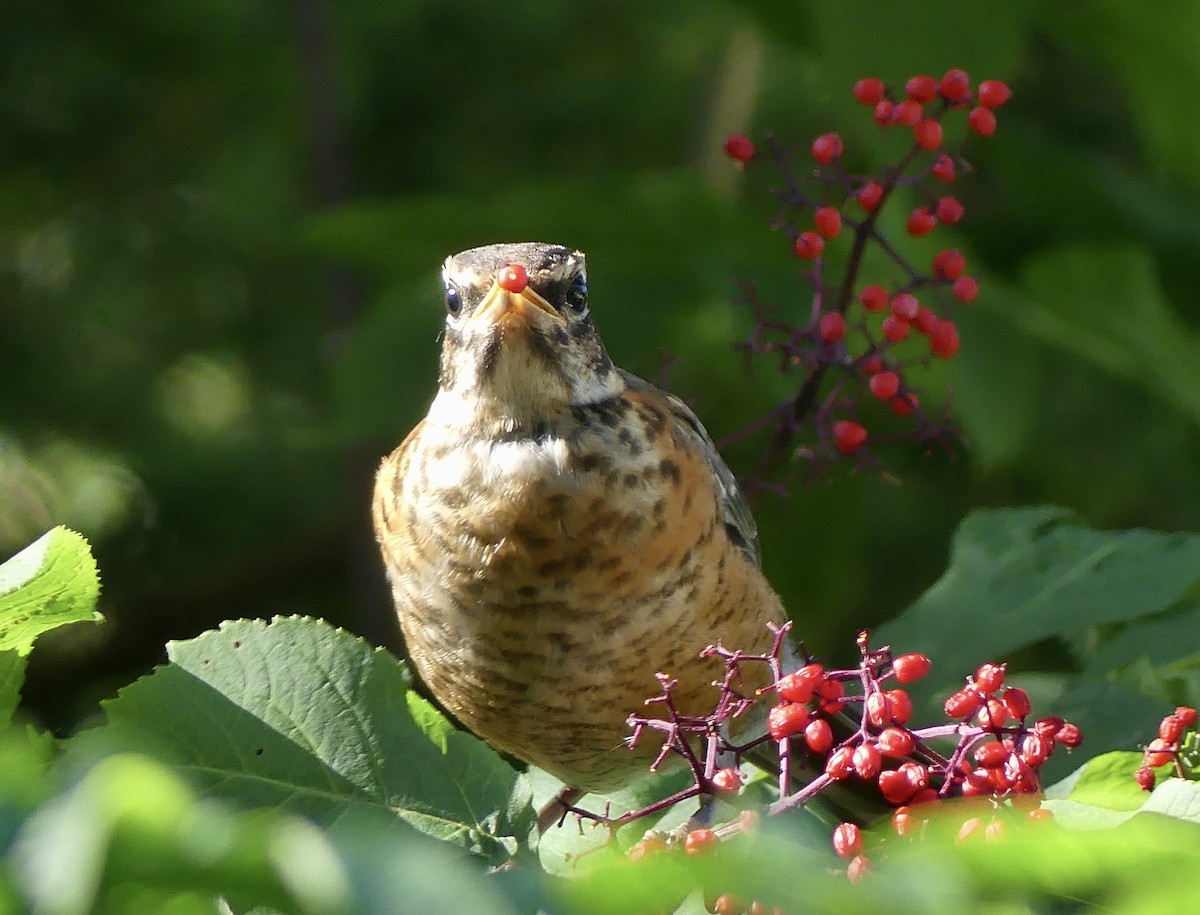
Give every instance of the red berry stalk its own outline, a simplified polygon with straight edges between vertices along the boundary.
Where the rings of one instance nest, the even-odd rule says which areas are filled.
[[[894,655],[889,648],[872,649],[867,631],[858,636],[859,663],[851,669],[828,669],[813,658],[785,675],[781,666],[789,624],[778,628],[771,653],[752,656],[717,645],[706,648],[701,656],[722,658],[726,668],[712,713],[684,717],[671,699],[675,681],[660,673],[661,693],[645,702],[659,708],[660,716],[630,715],[631,747],[653,731],[661,735],[663,745],[651,769],[657,769],[670,755],[681,757],[692,770],[693,784],[661,802],[611,819],[575,811],[615,827],[683,801],[705,795],[734,796],[742,789],[741,761],[749,756],[757,761],[768,743],[776,749],[778,770],[778,797],[765,812],[777,816],[813,801],[839,783],[859,783],[860,792],[874,793],[880,813],[893,807],[892,824],[899,837],[914,834],[937,804],[953,797],[986,799],[993,814],[991,823],[964,824],[964,841],[977,831],[993,836],[1005,828],[999,812],[1008,807],[1037,810],[1041,818],[1039,770],[1059,747],[1074,748],[1083,741],[1078,727],[1055,716],[1032,719],[1031,701],[1022,688],[1006,686],[1006,665],[984,664],[944,701],[944,712],[953,723],[914,726],[913,703],[904,686],[925,676],[932,664],[921,654]],[[833,832],[834,851],[850,862],[850,875],[862,876],[868,864],[858,823],[845,822]],[[773,694],[775,699],[765,717],[765,733],[755,733],[736,743],[729,738],[731,723]],[[706,848],[747,828],[740,820],[689,834],[687,849]],[[769,665],[773,685],[750,696],[739,691],[746,665]]]
[[[878,465],[872,446],[887,440],[881,407],[906,420],[905,430],[890,437],[953,449],[960,438],[945,417],[932,418],[923,410],[914,370],[956,355],[962,343],[950,309],[975,300],[980,288],[960,250],[946,247],[935,254],[928,270],[922,269],[878,229],[879,214],[901,189],[922,201],[907,215],[906,233],[915,239],[959,223],[966,211],[958,199],[942,190],[971,168],[960,152],[946,150],[946,122],[968,106],[967,127],[982,137],[996,130],[995,110],[1011,96],[1004,83],[988,79],[972,90],[967,73],[954,68],[939,80],[927,75],[912,76],[898,94],[876,78],[863,78],[852,91],[883,130],[911,130],[912,143],[896,163],[873,174],[854,174],[844,167],[845,143],[836,131],[819,135],[805,151],[768,137],[766,154],[784,182],[774,192],[780,202],[771,226],[785,234],[791,251],[805,266],[803,275],[812,289],[811,306],[800,320],[760,300],[753,285],[745,284],[741,298],[755,311],[756,323],[749,339],[740,347],[749,355],[778,357],[783,371],[803,371],[793,396],[723,440],[723,445],[766,431],[768,438],[746,489],[781,488],[772,481],[791,457],[805,458],[818,472],[839,460],[852,460],[859,466]],[[863,283],[864,256],[872,244],[884,252],[893,264],[891,274]],[[729,156],[743,166],[764,157],[749,138],[731,135],[724,146]],[[801,172],[796,159],[811,159]]]
[[[1193,728],[1197,721],[1197,710],[1189,706],[1180,706],[1172,713],[1164,717],[1160,723],[1157,736],[1144,748],[1143,766],[1135,772],[1135,780],[1146,792],[1153,789],[1157,780],[1155,769],[1168,765],[1173,765],[1175,777],[1196,779],[1196,773],[1200,768],[1200,735]]]

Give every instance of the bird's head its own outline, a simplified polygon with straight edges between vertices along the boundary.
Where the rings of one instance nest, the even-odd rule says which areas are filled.
[[[585,258],[582,252],[567,247],[541,243],[512,243],[473,248],[447,258],[443,267],[446,315],[436,408],[457,413],[463,420],[502,424],[509,432],[541,424],[570,407],[598,402],[618,394],[624,385],[592,323],[589,308]]]

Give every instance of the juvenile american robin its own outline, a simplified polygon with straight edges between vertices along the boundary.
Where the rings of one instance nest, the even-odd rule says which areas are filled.
[[[774,638],[767,625],[786,619],[780,600],[761,573],[757,528],[730,472],[701,423],[680,399],[613,365],[591,319],[584,253],[556,244],[524,243],[481,246],[447,258],[443,267],[446,315],[438,391],[425,417],[382,464],[375,484],[374,523],[410,658],[431,692],[459,721],[492,746],[547,771],[580,791],[606,792],[642,776],[658,748],[652,740],[629,750],[627,715],[648,713],[643,700],[658,693],[657,671],[679,679],[672,696],[684,715],[712,712],[721,662],[699,658],[702,648],[717,641],[750,652],[766,652]]]

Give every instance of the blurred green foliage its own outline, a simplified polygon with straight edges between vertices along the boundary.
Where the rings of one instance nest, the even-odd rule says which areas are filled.
[[[770,176],[753,169],[744,179],[720,157],[720,138],[735,130],[799,140],[837,128],[855,164],[876,168],[892,148],[848,94],[854,79],[871,73],[892,82],[956,65],[1014,86],[994,139],[967,144],[979,172],[960,183],[968,218],[941,238],[965,250],[984,281],[981,298],[961,318],[963,352],[932,384],[947,382],[973,447],[954,463],[898,448],[884,455],[903,485],[837,472],[832,482],[757,503],[768,571],[814,651],[844,653],[855,628],[890,616],[934,581],[946,563],[951,529],[973,505],[1065,504],[1094,525],[1200,529],[1198,303],[1190,273],[1200,247],[1200,99],[1196,93],[1200,12],[1187,0],[1160,2],[1151,14],[1120,0],[1089,0],[1081,5],[722,2],[381,2],[79,4],[19,1],[0,35],[0,343],[7,395],[0,406],[0,554],[9,554],[57,522],[73,525],[92,539],[107,581],[101,605],[110,624],[47,637],[31,662],[25,702],[62,728],[158,659],[165,639],[189,636],[232,616],[312,612],[393,646],[396,635],[367,525],[367,487],[375,461],[403,437],[433,394],[440,308],[435,271],[444,254],[477,243],[531,238],[575,244],[589,252],[595,317],[618,364],[654,379],[667,351],[673,384],[719,438],[767,408],[788,383],[763,365],[747,376],[729,345],[749,329],[749,316],[728,305],[734,278],[753,278],[780,301],[808,307],[785,244],[768,230]]]

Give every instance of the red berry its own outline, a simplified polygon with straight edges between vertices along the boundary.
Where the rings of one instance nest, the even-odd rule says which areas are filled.
[[[1043,737],[1035,733],[1029,733],[1021,740],[1021,757],[1031,768],[1036,768],[1042,765],[1053,752],[1053,739]]]
[[[915,237],[925,236],[938,224],[935,216],[928,208],[918,208],[912,212],[907,222],[907,233]]]
[[[685,839],[685,851],[690,856],[695,856],[703,853],[720,843],[720,839],[712,829],[704,828],[690,830]]]
[[[898,124],[911,127],[916,125],[923,118],[923,110],[920,103],[911,99],[905,99],[896,105],[893,112],[893,121]]]
[[[1009,718],[1009,714],[1007,708],[1001,700],[994,698],[988,698],[982,705],[976,717],[977,724],[981,727],[987,729],[993,729],[1003,727]]]
[[[869,388],[873,396],[881,400],[889,400],[896,395],[899,389],[899,379],[895,372],[889,371],[881,371],[870,377]]]
[[[863,838],[859,827],[852,823],[845,822],[838,825],[833,832],[832,843],[836,854],[843,859],[848,859],[858,854],[863,846]]]
[[[708,911],[715,915],[747,915],[749,909],[738,897],[728,893],[724,893],[716,897]]]
[[[820,699],[820,709],[827,714],[835,714],[843,709],[845,703],[841,700],[845,695],[845,685],[840,681],[827,679],[818,686],[816,691]]]
[[[1144,766],[1136,771],[1134,776],[1137,783],[1144,791],[1151,791],[1154,787],[1156,782],[1156,778],[1155,774],[1151,768]]]
[[[881,325],[881,330],[884,336],[892,343],[898,343],[904,340],[908,335],[911,327],[911,323],[894,315],[889,315],[883,321]]]
[[[819,136],[814,140],[811,148],[813,159],[822,164],[829,164],[843,153],[844,145],[840,135],[835,132],[830,132]]]
[[[935,215],[939,222],[952,225],[960,221],[965,211],[963,206],[954,196],[944,196],[938,200],[935,210]]]
[[[950,358],[956,354],[960,347],[960,338],[956,327],[951,320],[939,320],[929,335],[931,353],[938,358]]]
[[[878,206],[883,195],[884,190],[883,186],[874,181],[870,181],[858,189],[855,194],[856,199],[859,205],[867,212],[873,212]]]
[[[806,702],[811,699],[815,688],[823,681],[824,669],[821,664],[812,662],[780,678],[776,685],[776,690],[782,698],[794,702]]]
[[[926,118],[917,123],[914,128],[914,137],[918,146],[925,150],[934,150],[941,145],[943,137],[943,130],[941,124],[937,120]]]
[[[863,361],[859,368],[860,372],[868,377],[882,370],[883,366],[882,360],[878,356],[873,356]]]
[[[1146,766],[1156,768],[1171,762],[1175,756],[1174,745],[1160,738],[1154,738],[1146,748],[1144,756],[1144,762]]]
[[[929,772],[925,765],[912,761],[901,764],[897,770],[905,777],[915,792],[921,791],[929,787]]]
[[[997,124],[996,114],[989,108],[980,106],[971,110],[968,116],[968,125],[977,134],[984,137],[988,137],[994,134]]]
[[[905,85],[906,93],[908,97],[922,103],[931,101],[936,97],[938,89],[937,81],[933,77],[926,75],[918,75],[910,78]]]
[[[974,753],[975,760],[979,766],[989,769],[995,768],[1004,764],[1011,754],[1009,748],[999,741],[995,740],[979,744]]]
[[[909,393],[902,396],[898,396],[892,399],[889,404],[894,414],[900,417],[910,415],[919,403],[919,399],[916,394]]]
[[[1165,717],[1161,722],[1158,729],[1158,736],[1163,739],[1173,743],[1178,741],[1183,732],[1184,728],[1183,722],[1176,715],[1170,715]]]
[[[737,768],[729,767],[717,770],[713,775],[712,780],[713,789],[723,792],[735,792],[741,788],[741,774]]]
[[[835,445],[838,450],[844,454],[850,454],[858,450],[866,441],[868,437],[867,431],[863,425],[853,420],[843,420],[835,423],[833,430]]]
[[[853,88],[853,96],[860,103],[866,105],[874,105],[884,99],[885,87],[883,81],[877,78],[869,77],[858,80]]]
[[[915,740],[910,732],[901,728],[891,727],[882,731],[877,738],[877,745],[882,755],[891,758],[903,758],[908,756],[915,750]]]
[[[805,730],[805,740],[810,749],[815,753],[822,754],[826,752],[831,748],[833,741],[833,735],[832,728],[826,720],[818,718],[810,721]]]
[[[783,703],[773,706],[768,713],[768,730],[773,740],[781,740],[803,731],[808,722],[810,713],[805,705],[798,703]]]
[[[1031,704],[1028,694],[1022,689],[1015,686],[1004,691],[1002,698],[1010,714],[1015,719],[1022,720],[1031,712]]]
[[[1071,750],[1077,747],[1083,742],[1083,734],[1077,726],[1069,722],[1065,722],[1055,735],[1055,740]]]
[[[970,96],[970,86],[969,75],[961,69],[955,68],[948,71],[942,78],[939,84],[940,93],[951,103],[963,101]]]
[[[871,285],[864,288],[861,292],[859,297],[861,302],[866,310],[872,312],[878,312],[883,310],[887,307],[889,300],[888,294],[885,288],[879,285]]]
[[[755,145],[747,136],[735,134],[727,137],[723,147],[727,156],[736,161],[744,163],[752,159],[755,154]]]
[[[870,868],[869,859],[863,855],[857,855],[848,864],[846,873],[847,879],[851,884],[857,884],[863,880]]]
[[[957,278],[954,282],[951,289],[952,295],[958,300],[965,303],[970,303],[977,297],[979,290],[979,282],[973,277],[964,275]]]
[[[980,83],[977,90],[978,100],[980,104],[988,108],[994,108],[1002,106],[1011,96],[1011,90],[1005,83],[999,80],[989,79]]]
[[[509,264],[502,268],[497,275],[496,282],[502,288],[511,293],[521,293],[528,285],[528,277],[525,268],[519,264]]]
[[[846,330],[845,320],[840,313],[833,312],[822,316],[819,325],[819,333],[822,339],[830,343],[838,342],[844,338]]]
[[[981,701],[979,696],[973,689],[962,689],[950,695],[944,703],[944,711],[949,718],[964,719],[970,717],[978,708]]]
[[[842,746],[833,752],[826,761],[825,772],[834,780],[844,780],[854,773],[853,752],[850,747]]]
[[[913,321],[913,326],[921,333],[928,336],[935,328],[939,320],[934,312],[929,308],[922,306]]]
[[[926,655],[918,653],[910,653],[893,658],[893,671],[897,681],[905,684],[913,682],[925,676],[931,668],[932,662]]]
[[[811,260],[821,255],[825,244],[824,239],[814,231],[804,231],[797,236],[794,242],[794,248],[796,255],[805,260]]]
[[[913,815],[912,810],[909,806],[902,806],[897,808],[893,814],[891,821],[893,829],[899,836],[903,837],[913,832],[919,825],[917,818]]]
[[[911,718],[913,711],[913,704],[911,698],[905,689],[889,689],[885,694],[888,701],[888,709],[891,720],[901,724],[906,722]]]
[[[887,801],[895,805],[902,805],[912,798],[916,791],[906,774],[899,770],[887,770],[880,773],[878,783],[882,794]]]
[[[882,728],[892,723],[892,717],[890,711],[888,698],[884,692],[874,692],[866,697],[865,704],[866,713],[868,721],[875,726]]]
[[[881,752],[871,744],[864,743],[855,748],[852,755],[852,761],[856,774],[862,779],[870,779],[878,775],[882,764]]]
[[[935,276],[942,279],[954,279],[961,275],[965,267],[965,258],[958,249],[944,249],[935,255],[932,262],[932,269]]]
[[[1040,735],[1052,737],[1067,723],[1061,717],[1055,716],[1048,716],[1038,719],[1035,723],[1033,727],[1034,732]]]
[[[1197,713],[1196,709],[1186,706],[1181,706],[1176,708],[1174,715],[1182,721],[1185,727],[1190,727],[1197,722]]]
[[[835,207],[829,206],[818,208],[814,213],[813,219],[816,230],[826,239],[832,239],[838,235],[842,225],[841,212]]]
[[[893,121],[895,110],[895,104],[889,100],[885,99],[875,104],[873,112],[873,118],[876,124],[881,127],[888,127]]]
[[[919,308],[919,301],[915,296],[907,292],[899,292],[891,300],[891,311],[894,315],[907,321],[912,321],[917,315]]]
[[[945,183],[950,183],[956,178],[956,170],[954,161],[949,155],[941,154],[931,168],[931,174],[937,179]]]

